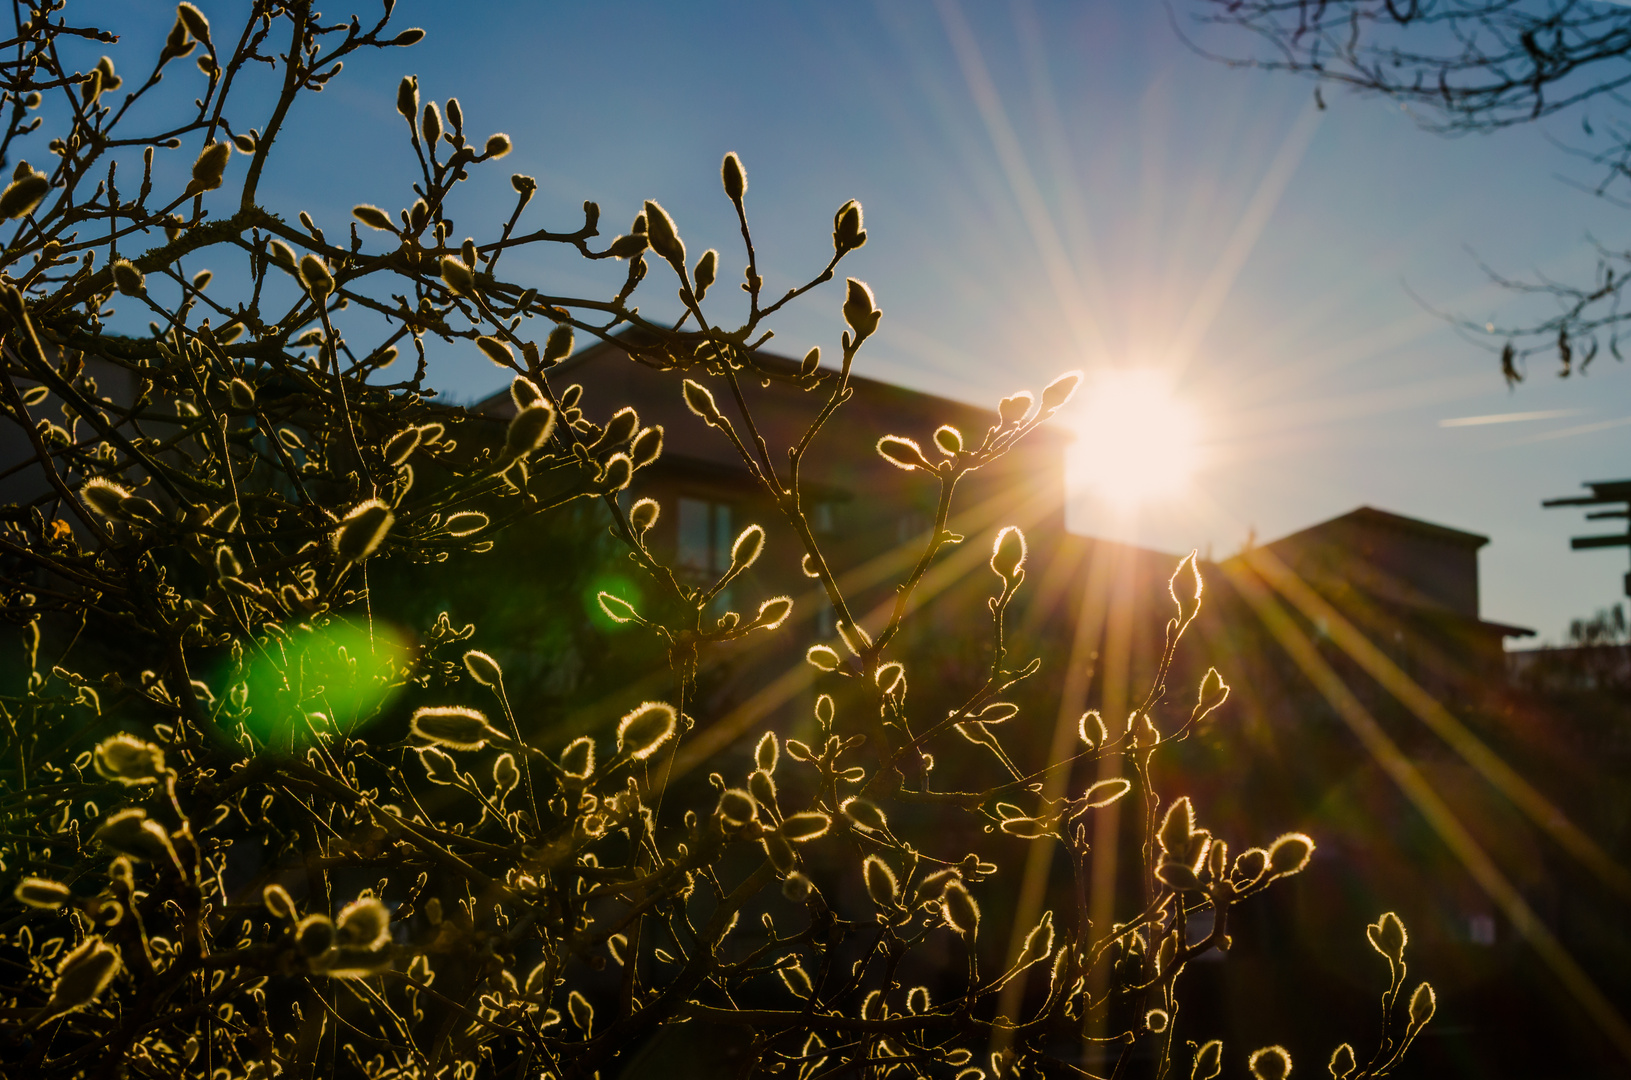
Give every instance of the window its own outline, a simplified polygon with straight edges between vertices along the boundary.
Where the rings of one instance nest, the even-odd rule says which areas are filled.
[[[735,538],[732,528],[731,507],[727,504],[692,498],[681,497],[678,504],[676,563],[679,570],[703,578],[717,577],[729,567],[731,546]]]

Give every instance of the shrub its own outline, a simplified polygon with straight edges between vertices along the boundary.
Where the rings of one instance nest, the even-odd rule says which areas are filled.
[[[1004,400],[983,435],[879,441],[880,456],[942,488],[939,516],[888,625],[870,637],[851,613],[803,512],[798,475],[815,435],[845,403],[852,364],[882,317],[870,287],[847,281],[838,367],[772,365],[759,354],[769,320],[794,298],[824,285],[867,236],[857,202],[839,208],[829,264],[782,298],[767,297],[751,244],[742,162],[728,154],[720,177],[748,242],[745,315],[731,328],[703,309],[719,265],[713,249],[694,259],[664,208],[647,201],[628,232],[605,242],[594,203],[572,229],[520,228],[537,184],[516,174],[513,199],[475,239],[453,240],[460,183],[509,152],[508,136],[477,137],[455,99],[424,101],[416,78],[402,79],[395,100],[418,164],[408,208],[362,206],[333,237],[302,211],[295,226],[260,203],[259,180],[298,95],[320,91],[354,52],[414,45],[420,32],[322,21],[305,5],[263,1],[227,33],[184,2],[149,74],[128,90],[109,58],[77,73],[67,59],[115,37],[34,5],[7,59],[7,149],[50,164],[17,163],[0,211],[18,224],[3,253],[4,411],[29,444],[0,533],[5,617],[20,628],[26,661],[4,696],[1,871],[16,902],[0,929],[3,1058],[28,1076],[593,1076],[676,1025],[704,1021],[745,1030],[753,1069],[791,1074],[1008,1075],[1052,1068],[1055,1039],[1111,1027],[1110,1043],[1206,1078],[1219,1072],[1221,1044],[1179,1045],[1179,976],[1201,952],[1228,947],[1231,909],[1307,864],[1313,841],[1294,833],[1232,855],[1188,802],[1156,791],[1150,763],[1228,695],[1214,672],[1185,716],[1170,717],[1163,678],[1203,595],[1193,555],[1177,569],[1161,674],[1131,718],[1084,717],[1077,761],[1124,754],[1129,774],[1053,800],[1033,772],[978,791],[935,791],[929,753],[989,752],[1012,769],[1000,725],[1016,712],[1002,697],[1040,666],[1008,657],[1004,618],[1027,575],[1024,534],[1007,527],[992,541],[989,615],[986,681],[950,715],[924,719],[908,707],[909,667],[890,652],[919,579],[955,537],[945,527],[954,486],[1045,422],[1075,390],[1076,376]],[[578,335],[620,339],[638,361],[673,371],[674,391],[736,451],[792,525],[835,610],[845,652],[813,645],[808,662],[863,689],[872,713],[844,717],[822,694],[811,743],[765,733],[748,773],[666,798],[654,781],[692,726],[698,668],[724,643],[783,630],[792,601],[763,596],[748,615],[712,613],[713,597],[764,552],[765,531],[750,524],[711,589],[685,584],[646,544],[660,507],[616,497],[660,453],[661,434],[624,409],[603,427],[585,418],[583,389],[550,379]],[[649,602],[602,599],[606,615],[656,637],[673,667],[673,695],[630,709],[611,731],[537,745],[476,629],[439,614],[402,639],[374,617],[368,577],[429,582],[490,549],[500,529],[593,501],[651,586]],[[1092,816],[1119,799],[1137,808],[1146,902],[1114,925],[1091,926],[1084,909],[1044,914],[1015,957],[994,952],[980,904],[1010,880],[979,855],[945,850],[940,830],[903,826],[908,804],[1066,849],[1083,876]],[[516,413],[506,426],[437,400],[426,382],[426,341],[476,349],[512,375]],[[1382,1042],[1362,1068],[1346,1046],[1332,1059],[1338,1076],[1386,1073],[1433,1011],[1425,983],[1405,999],[1404,928],[1387,914],[1370,931],[1391,969]],[[608,299],[548,296],[505,277],[499,262],[520,247],[624,264],[624,284]],[[738,387],[743,379],[779,379],[826,402],[785,459],[762,439]],[[630,303],[651,269],[677,279],[682,318],[662,324]],[[131,129],[163,77],[196,87],[198,103],[141,132]],[[265,63],[283,80],[259,127],[231,91]],[[1020,1017],[994,1015],[1001,988],[1033,966],[1046,986]],[[950,954],[956,967],[940,1000],[905,976]],[[1283,1077],[1290,1058],[1275,1046],[1249,1055],[1255,1076]],[[186,179],[169,183],[155,159],[177,149],[194,158]],[[207,290],[218,258],[232,299]],[[1209,908],[1211,930],[1191,936],[1191,915]]]

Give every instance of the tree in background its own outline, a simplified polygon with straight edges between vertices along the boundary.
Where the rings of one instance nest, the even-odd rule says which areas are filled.
[[[1322,84],[1398,99],[1427,130],[1446,135],[1485,133],[1579,111],[1585,147],[1563,148],[1599,170],[1595,193],[1623,206],[1631,176],[1631,124],[1618,116],[1631,80],[1631,9],[1595,0],[1202,0],[1201,23],[1243,30],[1262,47],[1248,56],[1228,56],[1226,63],[1299,74]],[[1588,283],[1509,279],[1485,268],[1495,282],[1516,293],[1550,298],[1557,307],[1551,316],[1509,325],[1456,320],[1463,330],[1496,343],[1504,376],[1510,385],[1524,379],[1526,357],[1543,353],[1556,355],[1559,375],[1584,374],[1602,349],[1622,361],[1621,337],[1631,316],[1621,301],[1631,269],[1631,252],[1597,244],[1597,271]],[[1610,117],[1597,131],[1583,112],[1591,104],[1607,108]]]
[[[607,1074],[678,1025],[709,1023],[742,1031],[749,1073],[982,1077],[1077,1071],[1054,1053],[1092,1041],[1121,1076],[1131,1060],[1209,1080],[1225,1066],[1280,1080],[1292,1065],[1286,1051],[1180,1039],[1180,976],[1204,952],[1227,948],[1234,907],[1307,865],[1314,842],[1300,834],[1222,839],[1185,796],[1156,787],[1151,762],[1201,724],[1229,693],[1218,672],[1169,695],[1164,676],[1203,596],[1193,555],[1176,569],[1160,674],[1132,716],[1083,715],[1073,758],[1039,762],[1003,696],[1040,666],[1009,654],[1005,613],[1025,579],[1027,548],[1018,528],[967,540],[945,528],[956,485],[1045,422],[1075,390],[1076,375],[1003,400],[988,431],[939,430],[930,446],[886,435],[877,452],[939,489],[938,515],[887,624],[870,636],[853,617],[804,513],[799,474],[819,433],[849,397],[849,372],[882,315],[865,283],[845,283],[838,365],[785,369],[757,354],[779,309],[829,281],[866,236],[858,202],[837,211],[831,260],[798,289],[768,297],[752,243],[742,162],[727,154],[720,179],[739,221],[746,262],[733,322],[719,323],[719,253],[691,254],[664,208],[647,201],[625,233],[603,241],[598,205],[559,230],[522,223],[537,184],[515,174],[510,206],[476,205],[458,186],[512,147],[409,76],[394,91],[415,168],[395,178],[401,209],[359,205],[348,223],[263,206],[260,180],[300,95],[320,92],[355,53],[415,45],[424,35],[358,19],[326,21],[306,3],[255,0],[241,25],[215,26],[184,2],[156,57],[96,58],[117,37],[49,1],[22,6],[5,51],[2,218],[15,223],[0,260],[0,404],[21,448],[0,530],[0,613],[18,631],[0,695],[0,876],[0,1057],[17,1076],[584,1077]],[[801,539],[805,566],[833,604],[844,649],[811,645],[806,657],[857,709],[817,697],[813,741],[764,732],[750,768],[698,790],[663,790],[664,766],[698,723],[697,673],[713,650],[784,626],[792,601],[770,596],[719,614],[714,599],[765,552],[759,524],[736,537],[727,571],[706,588],[685,583],[646,542],[663,507],[616,497],[662,450],[663,432],[623,409],[550,378],[578,334],[607,339],[631,331],[631,360],[667,371],[699,422],[730,443]],[[471,571],[505,529],[528,521],[555,528],[568,586],[613,543],[643,578],[644,600],[599,595],[606,616],[640,633],[671,692],[561,737],[534,724],[542,690],[511,675],[436,601],[456,589],[491,589],[503,606],[531,571],[512,562]],[[991,544],[988,612],[976,624],[939,630],[984,641],[984,682],[947,715],[914,714],[896,641],[918,582],[948,545]],[[978,849],[985,832],[1065,846],[1076,874],[1076,907],[1044,915],[1013,957],[981,930],[981,896],[1014,886]],[[1386,1075],[1435,1011],[1433,990],[1406,980],[1404,925],[1387,913],[1367,931],[1390,971],[1375,1050],[1337,1048],[1336,1077]],[[1092,816],[1118,799],[1135,808],[1142,865],[1138,906],[1099,926],[1086,917]],[[428,344],[476,349],[510,373],[516,414],[504,423],[439,401],[425,380]],[[617,266],[621,280],[600,297],[547,296],[506,274],[522,247]],[[769,446],[740,390],[748,378],[783,380],[826,403],[794,446]],[[1048,771],[1121,754],[1129,774],[1046,799]],[[934,756],[981,755],[991,782],[966,792],[936,787]],[[677,291],[672,321],[641,313],[632,300],[652,269]],[[1016,1017],[994,1014],[1002,987],[1028,968],[1049,973]],[[585,653],[601,681],[633,680],[631,652]]]

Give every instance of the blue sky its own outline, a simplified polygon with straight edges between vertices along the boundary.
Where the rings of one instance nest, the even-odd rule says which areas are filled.
[[[1533,128],[1451,141],[1420,132],[1397,104],[1327,92],[1328,111],[1313,111],[1310,86],[1293,79],[1219,67],[1182,47],[1162,5],[1135,2],[515,3],[448,4],[402,0],[397,22],[429,30],[425,44],[363,59],[307,104],[303,130],[267,177],[267,202],[339,226],[356,201],[405,206],[407,145],[392,105],[397,78],[415,71],[425,98],[460,97],[470,129],[510,133],[517,150],[477,186],[507,211],[509,171],[529,172],[541,184],[528,221],[572,228],[584,198],[600,202],[611,234],[652,197],[665,203],[693,250],[719,246],[723,273],[743,263],[717,169],[724,151],[738,150],[750,173],[749,203],[771,292],[825,262],[833,211],[850,196],[864,202],[870,241],[845,267],[872,284],[886,316],[863,361],[863,373],[981,403],[1071,368],[1159,367],[1202,417],[1204,463],[1190,496],[1129,515],[1084,494],[1073,507],[1073,527],[1168,549],[1234,552],[1250,531],[1267,540],[1365,503],[1482,533],[1483,614],[1558,638],[1568,622],[1618,598],[1624,550],[1571,554],[1567,537],[1589,530],[1574,512],[1540,510],[1540,499],[1625,473],[1631,449],[1631,372],[1602,357],[1587,378],[1559,382],[1543,361],[1515,394],[1504,388],[1494,358],[1461,341],[1416,300],[1479,320],[1516,309],[1483,279],[1477,257],[1510,274],[1589,275],[1588,231],[1613,246],[1631,233],[1631,216],[1562,182],[1595,179]],[[776,340],[788,354],[837,343],[839,293],[834,286],[788,313]],[[498,388],[503,376],[471,349],[438,353],[434,375],[452,397],[469,400]],[[523,267],[544,289],[605,289],[606,278],[566,258],[541,256]],[[1524,412],[1564,413],[1524,422],[1442,427],[1446,419]],[[169,7],[155,4],[152,39],[168,29]],[[144,32],[128,32],[118,48],[142,54]],[[1550,129],[1565,138],[1579,131],[1577,115]],[[485,227],[485,209],[472,204],[470,233]],[[203,4],[223,24],[231,5]]]

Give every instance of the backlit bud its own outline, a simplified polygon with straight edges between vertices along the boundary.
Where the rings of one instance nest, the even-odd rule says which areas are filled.
[[[812,347],[802,360],[799,373],[800,378],[807,378],[815,374],[819,367],[821,354],[819,347]]]
[[[980,916],[979,907],[961,880],[954,879],[947,882],[941,901],[943,911],[946,922],[954,931],[970,941],[976,937]]]
[[[898,903],[898,881],[893,871],[883,859],[876,855],[868,855],[863,862],[863,877],[868,891],[874,903],[882,908],[893,909]]]
[[[475,709],[458,706],[421,707],[413,715],[410,726],[414,734],[435,744],[456,750],[467,751],[479,750],[495,737],[502,737],[490,725],[485,715]]]
[[[830,818],[825,814],[813,810],[790,815],[784,819],[778,831],[789,840],[795,842],[804,842],[815,839],[825,834],[830,826]]]
[[[1292,1063],[1289,1053],[1282,1047],[1276,1045],[1260,1049],[1252,1053],[1248,1062],[1249,1069],[1256,1080],[1284,1080],[1291,1073]]]
[[[1022,567],[1027,554],[1026,542],[1022,531],[1016,526],[1008,526],[1000,531],[993,545],[993,552],[990,562],[992,570],[1006,581],[1012,582]]]
[[[672,706],[659,702],[645,702],[623,717],[618,726],[618,751],[637,760],[648,758],[673,735],[677,724],[677,714]]]
[[[81,496],[89,507],[99,515],[110,518],[118,515],[121,505],[131,494],[128,490],[110,481],[100,478],[94,478],[86,483],[81,490]]]
[[[1300,872],[1308,863],[1314,848],[1314,842],[1308,836],[1298,833],[1289,833],[1279,838],[1271,845],[1268,856],[1269,870],[1277,876],[1286,876]]]
[[[956,428],[949,425],[943,425],[934,432],[934,440],[937,446],[948,456],[954,456],[963,449],[963,440],[960,431]]]
[[[53,910],[61,907],[72,898],[71,890],[66,886],[48,879],[37,877],[26,877],[14,888],[14,897],[26,906],[38,909]]]
[[[219,188],[223,180],[225,168],[233,149],[231,141],[211,142],[204,148],[195,162],[192,171],[192,179],[187,188],[187,194],[195,194]]]
[[[663,428],[659,425],[644,429],[639,433],[630,449],[629,455],[636,470],[654,463],[660,456],[663,448]]]
[[[252,411],[255,406],[255,394],[253,388],[244,380],[240,378],[234,378],[229,384],[229,399],[232,407],[241,411]]]
[[[55,984],[50,998],[40,1014],[45,1017],[56,1017],[91,1004],[105,991],[121,967],[120,954],[99,936],[91,935],[64,957],[57,967]]]
[[[482,685],[490,687],[498,686],[502,681],[502,669],[495,659],[487,653],[477,650],[470,650],[464,654],[463,661],[472,678]]]
[[[441,114],[435,102],[429,102],[424,105],[421,116],[420,132],[427,150],[434,150],[435,146],[443,132],[443,126]]]
[[[840,804],[840,809],[850,820],[852,824],[866,831],[881,832],[887,829],[887,820],[882,810],[873,803],[860,797],[851,797]]]
[[[1058,377],[1042,391],[1042,408],[1044,412],[1051,415],[1071,399],[1079,385],[1082,378],[1081,371],[1072,371]]]
[[[383,447],[383,454],[387,462],[393,466],[399,466],[405,463],[419,446],[422,436],[421,430],[416,427],[410,427],[393,436]]]
[[[643,498],[635,503],[630,509],[629,514],[630,523],[637,533],[643,533],[651,528],[657,521],[660,515],[660,505],[655,499]]]
[[[588,736],[580,736],[567,746],[563,751],[560,758],[560,766],[568,776],[581,780],[586,779],[593,773],[595,761],[595,744]]]
[[[475,339],[478,347],[492,362],[501,367],[508,368],[514,366],[514,354],[509,345],[499,339],[488,336],[480,336]]]
[[[397,110],[411,125],[419,111],[419,105],[417,75],[408,75],[403,78],[399,84],[397,96]]]
[[[114,780],[127,785],[140,785],[154,782],[166,773],[164,753],[162,748],[128,734],[118,734],[104,740],[95,747],[93,763],[97,773],[105,779]]]
[[[382,948],[389,940],[390,912],[378,898],[365,897],[354,901],[341,910],[336,920],[337,937],[341,943],[354,947],[372,950]]]
[[[727,826],[740,829],[756,818],[758,813],[757,803],[748,791],[732,788],[722,793],[717,809],[720,817]]]
[[[510,137],[503,133],[496,133],[488,137],[485,146],[485,156],[491,159],[498,159],[508,154],[512,147]]]
[[[1223,1045],[1221,1041],[1213,1039],[1200,1046],[1196,1052],[1190,1080],[1214,1080],[1220,1074]]]
[[[683,381],[682,392],[687,408],[713,426],[722,426],[723,419],[713,396],[707,388],[694,380],[687,379]]]
[[[877,309],[872,291],[865,283],[849,277],[846,288],[846,297],[842,310],[844,319],[854,332],[858,341],[866,338],[874,332],[881,318],[881,312]]]
[[[299,278],[314,301],[321,303],[334,291],[335,282],[323,260],[314,254],[306,254],[301,258],[298,269]]]
[[[394,523],[394,514],[390,507],[379,499],[371,499],[352,509],[343,519],[333,535],[333,547],[340,561],[348,563],[358,562],[370,556],[380,547]]]
[[[836,212],[834,220],[833,239],[835,251],[841,255],[864,245],[866,241],[861,204],[855,200],[849,200]]]
[[[556,419],[555,410],[545,402],[541,401],[519,411],[512,419],[506,434],[506,454],[512,457],[527,454],[541,446],[551,435]]]
[[[876,448],[879,455],[892,465],[906,471],[921,468],[931,472],[934,468],[926,459],[920,446],[913,440],[901,436],[887,435],[879,439]]]
[[[704,297],[706,292],[713,283],[717,275],[718,254],[715,249],[709,248],[699,260],[693,272],[693,277],[696,299],[700,302]]]
[[[1436,995],[1430,984],[1423,982],[1414,991],[1409,1003],[1409,1020],[1411,1027],[1418,1029],[1429,1021],[1436,1011]]]
[[[999,403],[998,409],[999,419],[1004,426],[1015,425],[1023,421],[1030,411],[1033,403],[1033,399],[1029,391],[1022,391],[1002,399]]]
[[[574,329],[568,324],[559,324],[551,332],[546,340],[542,355],[543,366],[548,367],[558,363],[572,353],[574,345]]]
[[[440,263],[440,276],[449,289],[460,295],[473,295],[475,291],[474,274],[468,265],[455,256],[444,256]]]
[[[353,215],[358,221],[371,228],[383,231],[395,232],[396,230],[389,216],[381,209],[375,206],[367,204],[359,204],[353,208]]]
[[[776,629],[786,620],[793,610],[793,600],[785,595],[766,600],[761,604],[753,623],[756,628],[765,629]]]
[[[738,155],[734,152],[729,152],[724,157],[721,168],[722,183],[726,194],[733,203],[739,203],[744,196],[747,184],[744,167]]]
[[[1336,1048],[1329,1061],[1328,1068],[1334,1080],[1344,1080],[1356,1069],[1356,1062],[1354,1052],[1350,1044],[1344,1043]]]
[[[742,531],[733,543],[731,551],[731,572],[738,573],[752,566],[763,552],[765,540],[765,531],[760,525],[752,524]]]
[[[669,214],[655,201],[647,200],[644,205],[647,238],[653,251],[683,273],[686,259],[685,247]]]
[[[119,259],[112,264],[110,271],[116,288],[120,293],[130,296],[139,296],[145,292],[145,277],[129,260]]]
[[[1367,935],[1370,942],[1375,949],[1395,964],[1402,963],[1404,950],[1408,942],[1408,934],[1402,921],[1394,912],[1386,912],[1376,922],[1367,927]]]
[[[7,219],[19,218],[29,214],[41,203],[50,190],[50,180],[44,173],[29,173],[12,181],[0,194],[0,218]]]
[[[1078,728],[1080,738],[1089,748],[1096,749],[1105,743],[1107,736],[1107,731],[1100,713],[1096,710],[1090,710],[1082,715],[1079,721]]]
[[[831,647],[823,645],[813,645],[807,651],[806,658],[809,663],[822,671],[829,672],[836,670],[840,661],[839,655]]]

